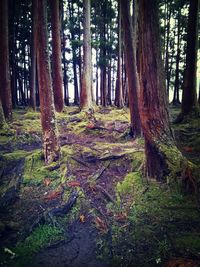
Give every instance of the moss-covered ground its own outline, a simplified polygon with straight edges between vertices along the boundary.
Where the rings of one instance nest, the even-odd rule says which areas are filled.
[[[57,116],[61,147],[61,157],[59,161],[45,167],[42,152],[42,137],[39,112],[33,112],[21,109],[14,111],[13,122],[0,132],[0,190],[1,194],[0,205],[0,214],[1,218],[0,227],[0,266],[103,266],[164,266],[167,262],[176,258],[193,260],[193,266],[199,266],[200,254],[200,212],[199,199],[196,194],[185,194],[176,188],[172,188],[169,184],[158,183],[143,176],[144,162],[144,143],[143,139],[132,140],[129,135],[129,114],[127,109],[103,108],[96,108],[95,113],[91,115],[81,111],[76,107],[66,107],[65,111]],[[193,164],[200,165],[200,128],[199,119],[188,119],[180,124],[172,124],[179,149]],[[67,203],[75,191],[79,195],[70,210],[61,216],[48,216],[53,209],[61,207]],[[172,118],[180,111],[172,108]]]

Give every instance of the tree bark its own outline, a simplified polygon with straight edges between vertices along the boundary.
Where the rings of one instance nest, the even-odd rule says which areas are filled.
[[[8,37],[9,39],[8,32],[8,1],[6,0],[1,0],[0,3],[0,55],[0,74],[1,72],[0,79],[0,96],[2,101],[2,105],[4,113],[5,118],[9,120],[13,119],[12,118],[12,106],[11,85],[10,77],[9,56],[9,44]]]
[[[46,0],[39,0],[38,3],[38,52],[37,50],[38,58],[37,62],[38,72],[39,90],[40,98],[41,120],[42,126],[43,138],[44,152],[44,156],[46,164],[50,164],[51,162],[55,161],[59,158],[60,154],[60,147],[58,139],[57,124],[56,126],[55,111],[53,97],[52,83],[51,74],[49,52],[48,48],[47,33],[47,19],[46,15],[47,9]]]
[[[62,74],[61,55],[61,41],[60,32],[61,28],[59,14],[60,14],[59,9],[59,0],[50,0],[51,14],[52,35],[52,63],[53,83],[53,88],[54,98],[55,108],[57,112],[62,112],[63,108],[64,108],[63,89],[63,78]]]
[[[139,15],[140,13],[139,22],[139,64],[138,64],[140,79],[140,88],[139,107],[142,129],[144,134],[145,142],[146,166],[146,172],[147,176],[155,178],[160,181],[164,181],[166,177],[174,179],[182,179],[183,175],[187,167],[187,162],[175,145],[174,140],[170,126],[167,105],[167,97],[166,93],[164,69],[161,57],[160,35],[159,28],[158,6],[156,0],[139,0]]]
[[[118,57],[117,76],[116,87],[115,104],[117,107],[122,108],[124,105],[123,95],[122,86],[122,51],[121,44],[122,40],[121,39],[121,4],[120,0],[118,0]]]
[[[92,108],[91,84],[91,75],[92,77],[91,70],[91,43],[90,22],[90,12],[91,6],[90,0],[83,0],[83,12],[84,16],[83,23],[83,66],[82,87],[81,90],[80,103],[81,109],[87,109]]]
[[[131,120],[130,130],[132,137],[136,137],[141,135],[141,128],[139,112],[138,103],[139,81],[136,64],[136,43],[134,39],[134,35],[132,26],[132,22],[130,14],[130,5],[129,1],[127,1],[123,2],[123,0],[119,0],[121,1],[122,11],[122,21],[124,32],[125,54],[126,68],[128,79],[128,84],[129,104]]]
[[[184,78],[183,94],[182,101],[182,115],[184,116],[188,114],[198,106],[197,103],[196,82],[197,57],[198,41],[198,16],[199,4],[199,0],[190,0],[189,14],[188,23],[187,44],[186,57],[186,66]]]
[[[37,36],[38,12],[38,0],[32,0],[32,29],[31,52],[31,71],[30,76],[31,74],[30,81],[30,105],[34,111],[35,109],[36,111],[36,70],[37,64],[36,66],[37,54]]]

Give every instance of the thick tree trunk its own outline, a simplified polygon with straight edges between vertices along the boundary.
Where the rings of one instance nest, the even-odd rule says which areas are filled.
[[[199,4],[199,0],[190,0],[189,14],[188,25],[187,41],[186,60],[186,66],[184,78],[183,94],[182,101],[182,115],[184,116],[188,114],[198,106],[197,103],[196,82],[197,57],[198,41],[198,16]]]
[[[115,100],[115,104],[117,107],[122,108],[124,105],[123,95],[122,84],[122,58],[121,37],[121,5],[120,0],[118,0],[118,60],[117,73],[116,90]]]
[[[63,108],[64,108],[63,89],[63,78],[62,74],[61,55],[61,43],[60,30],[61,28],[59,14],[60,14],[59,9],[59,0],[51,0],[50,3],[51,11],[51,15],[52,35],[52,62],[53,84],[53,88],[54,98],[55,108],[57,112],[62,112]]]
[[[38,0],[32,0],[32,32],[31,51],[31,71],[30,76],[30,105],[34,111],[35,109],[36,111],[36,65],[37,67],[36,63],[37,57],[36,58],[37,52],[37,33],[38,15]]]
[[[44,152],[44,156],[46,164],[48,164],[58,159],[60,155],[60,148],[58,139],[57,124],[56,126],[55,111],[53,97],[52,83],[51,74],[49,52],[48,53],[47,31],[46,4],[46,0],[39,0],[38,3],[38,58],[37,62],[38,66],[38,73],[39,89],[40,99],[41,119],[43,135]]]
[[[0,96],[2,101],[2,105],[4,113],[6,119],[11,120],[12,118],[12,106],[11,85],[10,77],[9,56],[9,51],[8,30],[8,1],[6,0],[1,0],[0,3],[0,55]]]
[[[139,104],[141,123],[145,139],[146,168],[146,172],[149,177],[153,177],[162,182],[168,175],[168,178],[172,178],[181,179],[187,165],[185,160],[175,145],[175,144],[170,126],[167,105],[167,97],[166,93],[164,69],[161,57],[160,36],[159,29],[158,6],[155,0],[140,0],[139,3],[139,53],[139,64],[140,86],[140,93]]]
[[[90,22],[90,8],[91,10],[90,4],[90,0],[83,0],[83,12],[84,16],[83,25],[83,36],[84,34],[83,43],[83,67],[82,86],[81,90],[80,103],[81,109],[88,109],[92,107],[91,85],[91,75],[92,77],[91,70],[91,43]]]
[[[141,134],[141,128],[138,103],[139,80],[136,64],[136,43],[134,39],[134,35],[133,31],[131,18],[130,13],[130,8],[129,1],[125,1],[121,0],[122,12],[122,22],[124,31],[124,35],[125,51],[126,69],[128,78],[128,84],[129,104],[131,120],[131,124],[130,127],[131,131],[131,135],[134,137],[142,135]]]

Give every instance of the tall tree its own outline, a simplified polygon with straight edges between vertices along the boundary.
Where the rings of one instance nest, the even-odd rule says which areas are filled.
[[[39,90],[40,98],[41,119],[43,135],[44,153],[45,163],[48,164],[58,159],[60,154],[60,148],[59,144],[57,128],[55,115],[55,111],[53,97],[52,83],[51,74],[50,62],[47,37],[47,14],[46,16],[47,9],[47,5],[46,0],[39,0],[38,3],[38,52],[38,59],[37,61],[38,71]]]
[[[9,120],[12,119],[12,106],[11,85],[10,77],[9,56],[9,51],[8,30],[8,2],[7,0],[4,0],[0,1],[0,40],[1,38],[0,45],[0,95],[4,112],[5,118]]]
[[[90,15],[91,5],[90,0],[83,0],[83,12],[84,16],[83,25],[84,36],[83,45],[83,70],[82,83],[80,99],[80,105],[82,109],[87,108],[85,109],[91,108],[92,104],[91,87],[91,79],[92,75],[91,68],[91,43],[90,22]]]
[[[53,88],[54,98],[55,108],[57,112],[61,112],[62,111],[64,107],[63,90],[63,78],[62,74],[61,55],[61,39],[60,34],[61,28],[59,14],[59,0],[51,0],[50,3],[51,11],[51,15],[52,35],[52,62],[53,84]]]
[[[120,0],[118,0],[118,55],[117,72],[116,89],[115,101],[115,105],[118,107],[123,107],[124,103],[123,97],[122,84],[122,47],[121,42],[122,44],[121,35],[121,19],[122,21],[121,12],[121,4]]]
[[[163,181],[166,177],[180,179],[185,176],[186,170],[188,168],[187,164],[182,155],[175,145],[175,144],[170,126],[167,105],[167,100],[164,73],[164,69],[161,57],[160,35],[159,28],[158,5],[156,0],[139,0],[139,31],[138,35],[139,39],[139,49],[138,53],[139,59],[140,91],[139,107],[142,129],[144,134],[145,142],[146,166],[146,172],[149,177],[154,177],[158,180]],[[178,172],[180,172],[180,176],[178,176]]]
[[[138,102],[139,81],[136,64],[136,42],[134,38],[134,34],[132,25],[132,21],[130,13],[130,1],[126,1],[120,0],[121,1],[122,13],[122,23],[124,32],[125,54],[126,68],[128,79],[128,84],[129,104],[131,120],[131,134],[133,137],[140,136],[141,134],[141,129],[139,113]],[[134,12],[134,16],[135,14],[137,12]]]
[[[36,108],[36,72],[37,48],[37,33],[38,15],[38,0],[32,0],[32,29],[31,52],[31,66],[30,85],[30,105],[34,111]]]
[[[198,38],[198,20],[199,0],[190,0],[189,14],[188,23],[187,44],[186,59],[186,66],[184,78],[183,94],[182,101],[182,114],[183,116],[188,114],[197,107],[197,103],[196,82],[196,78],[197,60]]]

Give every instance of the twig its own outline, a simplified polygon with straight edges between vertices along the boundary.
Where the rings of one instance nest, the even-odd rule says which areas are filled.
[[[75,157],[71,156],[71,160],[72,159],[82,165],[88,168],[90,168],[90,166],[88,164],[81,160]]]
[[[116,203],[112,196],[102,187],[100,185],[96,185],[96,189],[100,190],[105,197],[111,202],[115,204]]]

